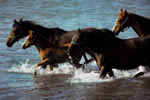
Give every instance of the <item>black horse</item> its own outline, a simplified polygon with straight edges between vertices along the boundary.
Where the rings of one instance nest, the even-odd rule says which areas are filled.
[[[150,52],[149,54],[150,48],[150,35],[149,35],[145,37],[139,38],[125,39],[121,39],[117,38],[113,32],[107,29],[98,29],[94,31],[90,32],[83,31],[79,29],[78,32],[78,34],[76,36],[76,40],[74,41],[75,45],[81,46],[79,47],[82,48],[87,48],[93,51],[95,54],[96,55],[102,54],[103,56],[101,65],[102,67],[102,71],[100,75],[101,78],[104,78],[109,71],[113,68],[127,70],[136,68],[140,65],[146,66],[150,66]],[[72,43],[72,47],[74,46]],[[97,60],[99,60],[98,58]]]

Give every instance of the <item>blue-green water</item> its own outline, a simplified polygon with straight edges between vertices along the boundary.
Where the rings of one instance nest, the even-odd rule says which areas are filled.
[[[21,49],[21,45],[24,40],[17,42],[12,48],[8,48],[5,42],[10,32],[13,23],[13,19],[18,19],[23,18],[26,20],[31,20],[36,22],[46,27],[59,27],[66,30],[72,30],[85,27],[106,28],[112,29],[114,23],[119,13],[120,8],[127,9],[128,11],[136,13],[144,16],[150,18],[150,0],[0,0],[0,100],[64,100],[150,100],[150,79],[149,75],[145,77],[137,78],[131,78],[136,70],[123,72],[121,71],[115,70],[115,74],[117,75],[117,79],[107,79],[103,80],[99,78],[99,74],[93,71],[89,73],[75,72],[73,75],[73,70],[72,66],[68,64],[64,64],[60,65],[60,68],[52,72],[43,71],[39,70],[39,74],[36,78],[32,75],[33,69],[33,65],[38,62],[40,62],[40,56],[34,46],[26,50]],[[131,28],[125,32],[120,34],[119,38],[125,38],[138,37]],[[92,64],[87,65],[88,69],[98,70],[96,64],[92,62]],[[25,61],[30,60],[27,62]]]

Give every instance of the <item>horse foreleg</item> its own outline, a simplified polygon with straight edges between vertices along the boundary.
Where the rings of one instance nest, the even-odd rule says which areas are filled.
[[[53,71],[53,66],[52,65],[48,65],[48,67],[49,71]]]
[[[101,54],[95,54],[96,58],[96,61],[98,66],[101,71],[102,69],[103,68],[101,64],[103,57],[103,55]],[[109,72],[108,73],[108,74],[110,77],[114,77],[114,74],[111,68]]]
[[[108,73],[109,76],[111,77],[115,77],[114,75],[114,71],[113,73],[112,68]]]
[[[95,54],[96,58],[96,61],[98,66],[101,71],[102,69],[101,63],[102,59],[102,56],[103,58],[102,54]]]
[[[38,63],[37,62],[34,66],[34,75],[38,74],[37,73],[37,70],[39,66],[46,66],[48,63],[48,59],[43,60],[42,62]]]
[[[109,67],[103,66],[101,68],[100,78],[104,79],[106,75],[109,71],[110,70]]]

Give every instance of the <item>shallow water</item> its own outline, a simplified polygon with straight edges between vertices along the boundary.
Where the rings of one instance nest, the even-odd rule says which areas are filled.
[[[17,42],[12,48],[8,48],[5,42],[11,30],[12,23],[14,18],[18,20],[23,17],[26,20],[31,20],[37,22],[37,23],[47,27],[58,27],[62,28],[66,30],[73,30],[79,28],[89,27],[102,28],[106,27],[107,28],[112,29],[115,20],[121,8],[127,9],[128,11],[136,13],[150,18],[150,1],[148,0],[97,0],[42,0],[32,0],[28,1],[22,0],[0,0],[0,77],[0,100],[44,100],[107,100],[150,100],[150,73],[140,78],[131,78],[138,70],[124,71],[114,70],[116,77],[117,78],[113,79],[108,77],[104,80],[99,78],[99,72],[95,62],[90,64],[86,65],[86,72],[82,72],[81,70],[76,70],[72,68],[72,66],[67,63],[63,64],[60,64],[59,68],[51,72],[40,69],[38,70],[38,74],[36,77],[32,75],[34,63],[40,62],[40,57],[34,46],[26,50],[21,49],[21,45],[24,40]],[[125,32],[120,34],[119,38],[125,38],[138,37],[131,28]]]

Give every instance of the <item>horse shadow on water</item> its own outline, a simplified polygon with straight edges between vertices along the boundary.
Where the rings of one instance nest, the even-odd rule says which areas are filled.
[[[77,45],[81,48],[87,49],[87,48],[91,50],[95,55],[95,56],[99,56],[102,55],[101,58],[96,57],[97,62],[102,61],[98,66],[101,67],[102,72],[101,70],[100,76],[101,78],[105,78],[106,74],[113,68],[124,70],[128,70],[136,68],[141,65],[146,66],[150,66],[150,52],[149,54],[150,48],[150,35],[144,37],[138,38],[125,39],[121,39],[115,36],[115,34],[111,31],[107,29],[95,29],[95,31],[83,31],[79,29],[78,32],[79,33],[75,35],[76,39],[72,40],[74,41],[71,47],[73,47],[76,45]]]

